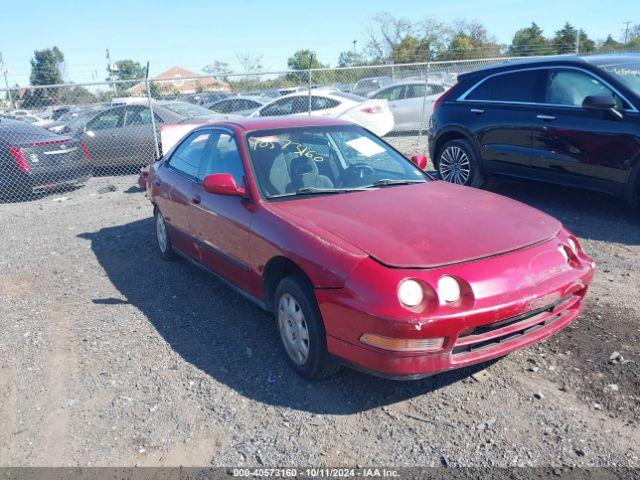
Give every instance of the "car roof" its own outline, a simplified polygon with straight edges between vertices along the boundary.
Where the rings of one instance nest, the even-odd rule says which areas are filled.
[[[299,116],[297,117],[255,117],[243,118],[231,121],[221,122],[213,124],[208,124],[207,127],[214,125],[222,126],[222,125],[238,127],[246,131],[254,131],[276,129],[284,128],[303,127],[328,126],[343,126],[354,125],[353,123],[339,119],[315,116]]]
[[[512,60],[507,59],[503,62],[483,67],[468,73],[458,75],[459,79],[473,78],[477,76],[486,76],[486,75],[525,66],[546,66],[563,65],[586,66],[590,65],[597,66],[611,61],[636,60],[640,60],[640,55],[636,54],[621,54],[613,55],[599,55],[581,56],[565,55],[552,57]]]
[[[272,100],[264,97],[248,95],[240,95],[236,96],[232,96],[220,99],[212,103],[212,105],[214,104],[236,100],[250,100],[258,102],[264,104],[269,102]]]

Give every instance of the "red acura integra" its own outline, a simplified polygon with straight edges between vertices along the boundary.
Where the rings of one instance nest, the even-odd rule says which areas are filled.
[[[487,192],[434,180],[422,171],[427,158],[419,155],[410,160],[363,128],[342,121],[311,118],[251,119],[205,125],[194,129],[150,168],[147,180],[161,255],[167,260],[178,254],[198,264],[274,315],[288,361],[299,374],[309,379],[327,376],[342,364],[392,378],[416,378],[497,358],[550,335],[571,323],[579,315],[595,267],[576,239],[557,220],[524,204]]]

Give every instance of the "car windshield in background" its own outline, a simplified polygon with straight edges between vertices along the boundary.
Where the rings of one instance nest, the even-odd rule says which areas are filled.
[[[606,63],[598,64],[598,67],[601,68],[614,77],[637,95],[640,95],[640,59],[633,61],[624,61],[616,62],[615,60]]]
[[[384,188],[392,186],[426,182],[430,178],[412,163],[375,136],[360,128],[348,126],[344,127],[325,127],[296,128],[256,132],[248,136],[250,154],[258,182],[263,193],[267,198],[290,197],[303,195],[341,193],[372,188]]]
[[[173,112],[186,117],[196,117],[201,116],[212,115],[212,111],[198,105],[193,104],[186,102],[173,102],[169,103],[161,104],[161,106]]]

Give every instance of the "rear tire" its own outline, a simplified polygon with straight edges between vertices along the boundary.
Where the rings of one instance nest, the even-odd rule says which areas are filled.
[[[166,227],[163,215],[158,208],[156,208],[154,217],[156,230],[156,237],[160,254],[163,260],[168,261],[172,261],[176,258]]]
[[[444,144],[440,149],[437,156],[436,168],[441,179],[450,183],[480,188],[484,182],[479,160],[471,144],[466,139],[455,139]]]
[[[308,380],[316,380],[329,377],[339,369],[339,365],[331,359],[327,351],[326,340],[326,334],[321,314],[310,282],[302,274],[296,274],[283,278],[276,289],[274,312],[287,361],[291,367],[302,377]]]

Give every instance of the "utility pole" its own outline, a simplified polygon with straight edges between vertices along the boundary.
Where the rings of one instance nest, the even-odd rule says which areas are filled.
[[[3,74],[6,87],[10,105],[12,109],[15,108],[12,97],[11,92],[9,85],[8,78],[7,73],[8,75],[8,70],[5,65],[4,62],[3,57],[1,51],[0,54],[0,70],[1,68]]]
[[[106,57],[107,65],[108,77],[109,85],[113,88],[115,89],[115,87],[112,83],[112,65],[111,61],[110,52],[108,48],[106,50]]]
[[[579,53],[579,40],[580,30],[578,27],[576,30],[575,50],[575,54],[578,55]]]
[[[629,25],[633,22],[630,21],[627,21],[622,23],[626,26],[625,27],[624,44],[626,45],[627,44],[628,34]]]
[[[355,62],[355,58],[357,54],[356,47],[357,40],[353,40],[353,48],[354,60]]]

